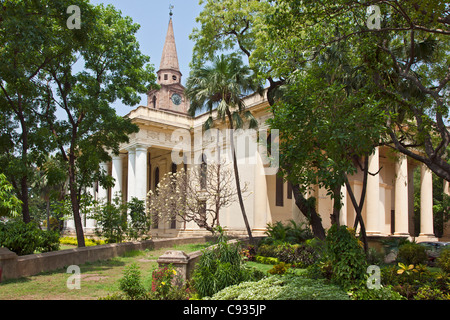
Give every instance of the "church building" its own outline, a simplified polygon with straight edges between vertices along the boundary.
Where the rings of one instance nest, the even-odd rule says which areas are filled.
[[[154,190],[165,174],[179,170],[187,164],[173,163],[172,150],[179,145],[179,132],[184,132],[195,155],[201,154],[202,150],[194,140],[195,135],[202,132],[202,126],[210,115],[205,113],[194,117],[188,116],[189,101],[185,95],[179,65],[172,18],[169,22],[161,60],[157,74],[157,81],[161,88],[148,91],[147,104],[136,108],[126,116],[140,127],[140,131],[130,136],[128,143],[121,146],[120,154],[112,157],[112,162],[103,164],[104,169],[115,179],[115,186],[107,190],[98,185],[90,190],[96,199],[111,199],[114,194],[121,192],[124,201],[129,201],[133,196],[145,201],[149,191]],[[433,205],[432,172],[423,165],[403,155],[393,153],[389,147],[378,147],[369,160],[370,172],[380,172],[376,176],[369,175],[367,185],[367,196],[363,210],[363,216],[368,236],[403,236],[414,237],[419,229],[418,240],[436,240],[433,228]],[[245,198],[244,203],[250,226],[254,235],[264,235],[268,223],[306,220],[295,204],[290,186],[274,173],[267,174],[267,164],[258,152],[246,155],[248,161],[239,164],[240,180],[248,183],[250,194]],[[152,225],[150,232],[153,237],[172,237],[207,234],[207,230],[202,230],[193,222],[187,223],[177,220],[171,220]],[[230,234],[247,235],[238,201],[221,211],[220,223]],[[255,93],[244,98],[245,104],[258,121],[260,129],[269,129],[265,121],[272,116],[267,109],[269,105],[266,97]],[[308,195],[316,198],[317,212],[321,215],[323,227],[329,228],[333,204],[326,190],[315,186]],[[419,166],[421,173],[420,187],[421,201],[420,221],[414,221],[414,194],[413,173]],[[340,216],[340,223],[352,226],[355,219],[355,211],[343,187],[344,203]],[[363,174],[359,172],[348,179],[358,200],[362,189]],[[87,232],[95,227],[95,221],[87,218],[83,222]],[[66,227],[71,227],[70,221]]]

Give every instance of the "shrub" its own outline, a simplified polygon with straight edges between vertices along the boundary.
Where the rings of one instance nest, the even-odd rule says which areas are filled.
[[[256,250],[255,246],[251,245],[249,245],[246,247],[241,249],[240,253],[244,260],[249,261],[255,261],[256,255]]]
[[[212,296],[211,299],[216,300],[349,300],[349,295],[336,285],[329,284],[322,280],[316,280],[288,274],[284,276],[275,275],[267,277],[256,282],[245,282],[225,288]]]
[[[278,252],[278,258],[282,261],[295,265],[296,267],[305,268],[314,263],[318,258],[318,254],[315,249],[311,246],[306,244],[298,244],[294,245],[285,246]]]
[[[442,250],[437,260],[437,264],[444,272],[449,273],[450,273],[450,248],[449,248]]]
[[[354,231],[350,230],[345,226],[340,226],[334,225],[329,229],[326,240],[328,260],[331,265],[332,271],[331,280],[345,288],[351,287],[365,279],[367,264],[365,255],[362,247],[359,241],[355,236]]]
[[[60,235],[59,232],[55,231],[46,231],[40,230],[39,235],[39,241],[40,241],[38,250],[42,252],[46,252],[55,251],[59,250],[60,245],[59,240]]]
[[[280,261],[276,258],[272,257],[256,256],[256,262],[264,264],[274,265],[279,263]]]
[[[134,300],[140,300],[145,299],[146,292],[141,282],[141,274],[139,269],[137,265],[134,263],[124,269],[123,276],[119,281],[119,289],[125,293],[127,299]]]
[[[305,268],[315,262],[319,258],[319,254],[315,247],[309,244],[305,243],[300,244],[296,244],[282,243],[284,244],[272,245],[264,244],[259,247],[257,251],[258,255],[260,256],[277,258],[280,261],[291,264],[291,265],[296,267]],[[278,263],[275,262],[271,264]]]
[[[278,276],[271,276],[255,282],[243,282],[239,284],[228,287],[216,293],[210,298],[205,298],[205,300],[211,299],[212,300],[275,300],[277,296],[282,292],[283,286],[285,282],[283,278]]]
[[[120,196],[116,195],[113,199],[113,201],[102,204],[97,205],[95,208],[91,218],[97,220],[97,226],[95,230],[96,235],[105,238],[106,243],[119,243],[124,240],[127,229],[127,207],[126,203],[123,203]]]
[[[289,223],[285,225],[279,221],[272,224],[271,223],[267,224],[267,232],[266,230],[267,237],[262,240],[262,244],[282,244],[286,242],[293,244],[297,243],[301,243],[309,239],[313,238],[312,234],[309,228],[306,224],[302,223],[298,224],[293,220],[289,220]]]
[[[19,255],[33,254],[35,251],[46,252],[60,249],[59,248],[59,234],[55,231],[46,231],[39,229],[37,225],[34,222],[26,223],[20,220],[12,220],[5,223],[0,223],[0,246],[5,247]]]
[[[379,289],[369,289],[366,287],[361,287],[352,291],[351,294],[352,300],[405,300],[404,297],[394,290],[392,286],[383,286]]]
[[[151,298],[157,300],[187,300],[189,297],[189,290],[181,277],[177,273],[176,269],[171,266],[163,266],[165,267],[160,267],[154,270],[152,273]]]
[[[257,255],[267,257],[275,257],[276,255],[276,250],[277,246],[276,245],[262,244],[260,244],[256,251]]]
[[[58,240],[60,244],[75,245],[75,247],[78,243],[76,238],[74,237],[62,237]],[[93,246],[105,244],[105,242],[104,240],[96,239],[85,238],[85,245],[88,246]]]
[[[146,213],[145,206],[145,202],[133,196],[131,200],[127,204],[130,219],[129,224],[127,227],[127,234],[128,238],[133,239],[138,239],[144,236],[148,231],[150,229],[151,219]]]
[[[427,259],[426,249],[422,246],[416,243],[405,243],[399,247],[398,257],[398,261],[403,263],[406,264],[413,264],[413,265],[426,263]]]
[[[286,273],[290,267],[290,265],[288,264],[283,263],[285,262],[281,262],[273,266],[273,268],[268,271],[269,274],[276,275],[282,275]]]
[[[218,231],[220,232],[217,245],[214,249],[208,249],[204,250],[199,262],[193,274],[192,281],[193,286],[200,297],[210,296],[228,286],[237,284],[243,281],[253,280],[263,275],[250,268],[244,266],[238,244],[228,244],[222,230]]]
[[[317,280],[299,276],[289,275],[289,274],[284,277],[287,279],[284,287],[277,299],[288,300],[350,300],[349,295],[340,287],[336,285],[328,283],[326,280],[321,279]]]
[[[427,285],[420,287],[414,297],[415,300],[450,300],[450,295],[444,293],[440,290],[436,288],[434,288],[428,285]]]
[[[398,266],[392,266],[381,268],[381,276],[382,284],[388,286],[392,286],[394,290],[404,297],[410,300],[415,299],[431,299],[433,295],[441,292],[444,297],[450,288],[448,286],[448,274],[443,271],[439,272],[432,272],[424,265],[418,265],[398,263]],[[425,298],[428,294],[429,298]],[[424,287],[426,289],[420,289]]]

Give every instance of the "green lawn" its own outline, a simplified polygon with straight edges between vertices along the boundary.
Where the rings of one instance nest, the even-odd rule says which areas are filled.
[[[129,252],[124,256],[93,263],[87,263],[80,266],[81,272],[81,288],[71,290],[67,288],[67,280],[73,274],[68,274],[65,269],[14,280],[7,280],[0,284],[0,300],[88,300],[97,299],[108,295],[118,291],[118,281],[122,276],[123,268],[135,262],[140,268],[143,279],[147,278],[153,268],[157,266],[156,259],[166,251],[170,249],[181,250],[187,253],[201,250],[211,244],[201,244],[176,245],[171,248],[166,248],[155,250],[135,251]]]

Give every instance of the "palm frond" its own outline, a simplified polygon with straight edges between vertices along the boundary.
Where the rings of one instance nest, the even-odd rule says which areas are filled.
[[[234,128],[237,129],[241,129],[243,126],[243,121],[241,117],[239,112],[237,111],[236,111],[232,113],[232,119],[234,124]]]
[[[206,131],[212,128],[214,124],[214,122],[212,116],[209,116],[208,118],[203,125],[204,132],[205,131]]]
[[[254,129],[258,128],[258,122],[252,113],[248,110],[244,112],[244,117],[248,120],[249,124],[249,129]]]

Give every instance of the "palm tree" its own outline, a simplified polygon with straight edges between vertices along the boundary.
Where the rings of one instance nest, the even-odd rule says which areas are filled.
[[[228,121],[230,136],[230,145],[233,158],[234,174],[239,202],[244,221],[250,241],[253,242],[253,238],[243,202],[238,169],[234,145],[234,140],[233,129],[238,129],[243,127],[244,119],[248,120],[249,128],[255,128],[258,124],[251,112],[245,109],[243,98],[247,95],[256,91],[262,94],[262,87],[254,80],[253,73],[249,67],[244,65],[239,56],[223,54],[214,58],[211,66],[207,66],[195,69],[191,73],[186,83],[186,95],[190,100],[189,114],[193,116],[199,111],[205,110],[209,112],[210,116],[204,124],[205,131],[213,125],[212,111],[216,109],[218,119],[224,122]]]

